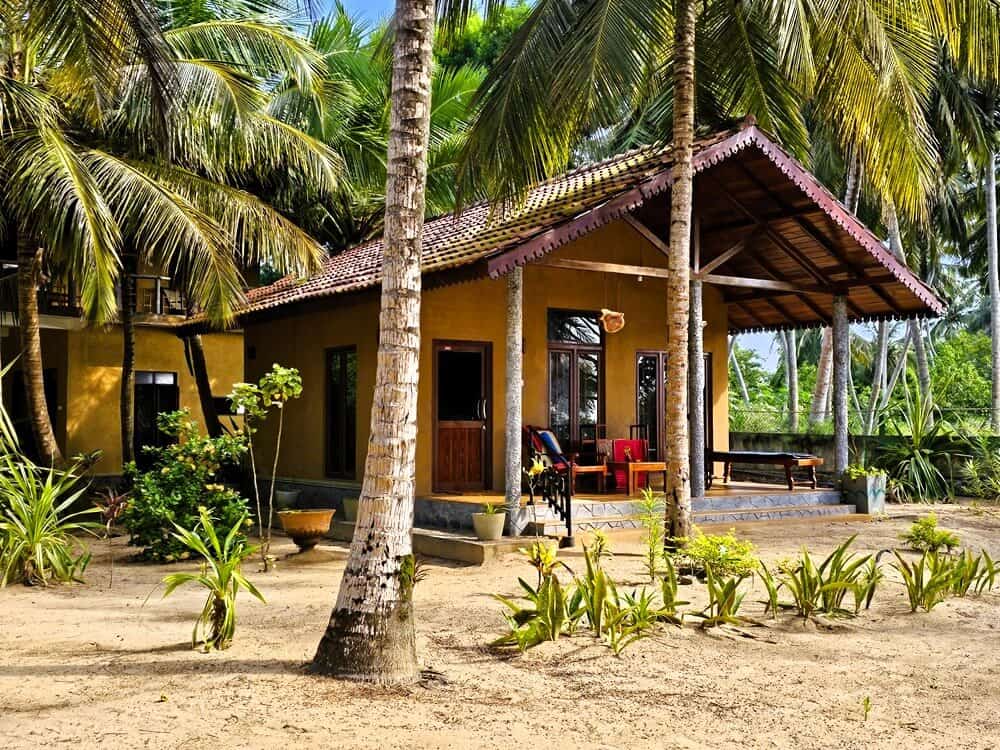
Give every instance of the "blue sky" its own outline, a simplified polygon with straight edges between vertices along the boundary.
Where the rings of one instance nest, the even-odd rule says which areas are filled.
[[[353,13],[360,13],[369,21],[373,22],[382,19],[390,14],[395,5],[394,0],[342,0],[345,7]]]

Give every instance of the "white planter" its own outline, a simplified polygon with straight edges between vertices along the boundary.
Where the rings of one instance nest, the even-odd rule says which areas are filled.
[[[858,513],[873,515],[885,514],[886,479],[885,475],[870,475],[852,479],[845,476],[842,482],[842,487],[846,503],[855,505]]]
[[[473,526],[478,540],[488,541],[499,540],[502,536],[507,514],[504,512],[490,514],[482,513],[472,513]]]

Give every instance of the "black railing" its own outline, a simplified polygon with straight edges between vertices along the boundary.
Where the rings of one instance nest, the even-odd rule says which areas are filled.
[[[138,315],[165,316],[182,316],[188,313],[188,305],[186,297],[181,290],[171,287],[171,277],[148,274],[134,274],[130,276],[135,286],[133,312]],[[79,292],[73,281],[53,280],[38,290],[39,312],[44,315],[78,317],[82,314]],[[17,265],[5,262],[0,269],[0,308],[14,312],[17,308]],[[123,300],[120,287],[117,294],[120,305]]]
[[[528,490],[529,494],[529,504],[534,505],[538,496],[547,505],[566,526],[567,534],[560,541],[560,546],[572,548],[575,544],[572,508],[572,492],[573,486],[572,473],[570,469],[560,472],[549,466],[534,478],[533,482],[529,482]]]

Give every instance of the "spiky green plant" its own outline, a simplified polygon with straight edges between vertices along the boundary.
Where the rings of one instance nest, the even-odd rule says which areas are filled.
[[[901,575],[906,591],[911,612],[916,612],[919,607],[928,612],[947,598],[952,588],[954,577],[954,564],[950,557],[935,552],[925,551],[918,560],[911,563],[906,561],[898,551],[893,551],[898,561],[892,565]]]
[[[89,486],[78,472],[78,464],[65,471],[39,468],[18,453],[6,453],[0,460],[0,587],[13,582],[22,582],[28,585],[78,581],[89,562],[90,555],[85,546],[73,535],[81,533],[95,533],[102,525],[95,520],[88,520],[100,512],[95,507],[71,513],[72,506],[81,499]]]
[[[701,628],[707,628],[716,627],[722,625],[738,625],[744,621],[738,614],[746,592],[739,589],[747,576],[741,575],[724,578],[717,578],[710,564],[705,569],[709,600],[708,606],[701,612],[694,615],[702,619]]]
[[[243,561],[255,553],[258,547],[247,546],[240,534],[247,525],[248,518],[245,513],[221,540],[206,509],[200,508],[200,529],[189,530],[176,526],[175,538],[203,558],[201,573],[174,573],[162,579],[166,587],[163,596],[168,596],[180,586],[189,583],[196,583],[208,590],[206,603],[195,624],[192,634],[192,646],[201,645],[205,651],[228,649],[232,643],[236,625],[236,599],[240,590],[244,589],[260,601],[266,603],[262,594],[243,574],[241,568]]]

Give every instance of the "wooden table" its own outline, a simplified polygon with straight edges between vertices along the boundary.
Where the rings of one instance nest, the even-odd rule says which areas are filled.
[[[666,463],[662,461],[633,461],[629,462],[608,462],[607,466],[609,471],[613,473],[619,470],[624,471],[627,476],[627,492],[629,496],[633,496],[637,494],[637,475],[642,474],[661,473],[663,476],[663,487],[666,488]]]
[[[598,492],[602,494],[606,492],[605,478],[608,468],[606,464],[592,465],[579,465],[574,463],[571,464],[572,476],[572,490],[575,495],[576,491],[576,476],[584,474],[593,474],[597,477]]]

